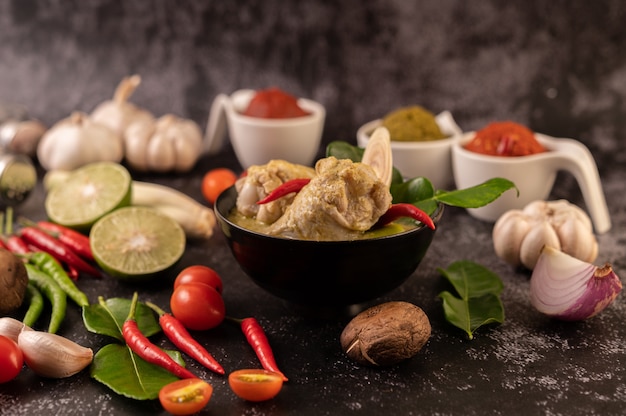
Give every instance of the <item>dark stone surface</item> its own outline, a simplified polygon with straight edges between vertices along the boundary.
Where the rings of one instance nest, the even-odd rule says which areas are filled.
[[[618,275],[626,275],[625,121],[626,67],[625,5],[618,1],[457,2],[453,1],[304,1],[287,4],[277,1],[64,1],[9,0],[0,2],[0,102],[24,104],[33,116],[51,124],[77,110],[89,111],[111,95],[120,78],[131,73],[141,73],[144,82],[131,100],[157,114],[172,112],[192,118],[204,126],[213,96],[243,88],[260,88],[273,85],[322,102],[329,111],[323,141],[339,139],[353,141],[358,126],[400,105],[418,103],[435,111],[450,110],[465,131],[495,119],[513,119],[549,135],[577,138],[589,147],[597,161],[613,222],[611,231],[599,237],[600,251],[597,263],[612,262]],[[333,414],[472,415],[492,414],[623,415],[626,398],[626,303],[623,295],[603,314],[582,323],[558,323],[541,316],[529,305],[528,272],[513,269],[496,258],[491,243],[491,224],[480,222],[458,209],[448,209],[430,250],[416,273],[404,285],[376,301],[405,300],[421,305],[431,320],[434,335],[421,353],[406,363],[387,369],[362,368],[349,361],[339,347],[339,334],[349,318],[320,319],[309,316],[257,288],[236,265],[220,233],[207,242],[191,242],[180,267],[200,262],[214,267],[223,275],[228,313],[233,316],[255,315],[266,328],[279,363],[290,379],[276,400],[256,405],[240,401],[229,391],[225,377],[215,376],[190,363],[193,370],[210,380],[216,390],[205,415],[329,415]],[[25,370],[15,381],[0,386],[0,413],[10,415],[163,414],[158,403],[126,400],[90,378],[87,371],[66,380],[45,380]],[[436,269],[459,259],[478,261],[500,275],[505,283],[503,298],[507,319],[503,325],[481,330],[472,342],[445,321],[437,294],[446,286]],[[198,336],[228,371],[258,365],[236,326],[225,326]],[[201,173],[215,166],[239,167],[228,144],[220,154],[203,158],[192,173],[178,176],[140,175],[136,178],[171,184],[199,200]],[[93,302],[99,295],[129,297],[138,289],[142,297],[167,306],[171,281],[155,287],[130,286],[109,279],[85,281],[85,290]],[[85,331],[78,309],[71,307],[60,333],[96,350],[109,341]],[[576,181],[568,174],[559,175],[551,198],[565,198],[584,207]],[[44,218],[42,185],[18,211],[32,219]]]

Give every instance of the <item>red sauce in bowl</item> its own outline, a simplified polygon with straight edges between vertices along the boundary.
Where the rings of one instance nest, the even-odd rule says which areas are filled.
[[[299,106],[295,97],[275,87],[257,91],[249,103],[243,114],[247,116],[263,118],[291,118],[305,116],[311,114]]]
[[[536,140],[533,131],[522,125],[511,121],[504,121],[490,123],[482,129],[476,132],[475,136],[472,141],[465,145],[465,149],[478,153],[497,156],[523,156],[545,152],[547,149]]]

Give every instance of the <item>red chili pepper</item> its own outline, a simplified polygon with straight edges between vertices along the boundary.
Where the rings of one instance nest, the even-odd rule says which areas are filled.
[[[5,241],[8,250],[15,254],[26,254],[31,252],[31,251],[27,243],[23,239],[16,235],[10,235]]]
[[[276,200],[291,193],[298,192],[305,186],[309,183],[311,179],[307,178],[300,178],[287,181],[280,185],[272,191],[264,198],[258,201],[257,204],[262,205]]]
[[[3,240],[0,240],[0,248],[2,248],[8,250],[9,250],[9,249]]]
[[[209,352],[192,337],[180,321],[171,314],[167,313],[156,305],[149,302],[145,303],[159,315],[159,323],[165,334],[179,349],[193,358],[207,368],[219,374],[225,374],[223,367],[219,364]]]
[[[401,217],[409,217],[421,222],[430,228],[435,230],[435,225],[431,217],[425,212],[414,205],[409,203],[399,203],[395,204],[392,204],[388,210],[381,216],[377,222],[376,226],[382,226],[388,224]]]
[[[281,375],[284,381],[288,380],[286,376],[279,370],[270,345],[266,335],[263,329],[255,318],[249,317],[240,321],[241,328],[248,342],[252,347],[256,354],[263,368],[269,371],[275,372]]]
[[[122,327],[122,334],[127,344],[133,352],[146,361],[161,367],[165,369],[180,378],[198,378],[195,375],[172,359],[168,354],[150,341],[146,336],[142,334],[135,319],[135,313],[138,295],[136,291],[133,296],[130,309],[129,314]]]
[[[77,254],[87,260],[92,261],[94,260],[93,254],[91,249],[89,237],[79,232],[64,226],[50,222],[44,221],[37,222],[37,227],[53,233],[56,238],[64,243],[69,247]]]
[[[103,276],[97,269],[88,263],[75,253],[65,244],[44,231],[35,227],[28,227],[23,227],[20,231],[20,235],[27,243],[31,244],[41,250],[47,252],[55,257],[59,261],[74,267],[79,271],[98,277]]]
[[[79,271],[74,267],[66,264],[67,273],[69,277],[73,280],[78,280],[79,276]]]

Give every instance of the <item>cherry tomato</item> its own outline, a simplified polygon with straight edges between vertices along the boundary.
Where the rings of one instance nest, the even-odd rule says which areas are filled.
[[[21,371],[24,363],[23,354],[21,350],[13,340],[0,334],[0,383],[4,383],[14,379]]]
[[[236,175],[232,170],[225,168],[216,168],[206,173],[203,178],[201,188],[203,196],[210,204],[214,204],[219,195],[225,190],[234,184],[237,179]]]
[[[164,409],[168,412],[174,415],[189,415],[197,413],[207,405],[211,397],[213,390],[212,386],[200,379],[192,378],[175,381],[166,385],[159,392],[159,399]]]
[[[225,304],[220,294],[212,287],[202,283],[188,283],[179,286],[175,289],[170,299],[170,307],[173,315],[182,322],[185,327],[192,330],[207,330],[216,327],[224,320],[225,314]]]
[[[174,282],[174,289],[183,284],[192,283],[204,283],[214,288],[220,295],[223,291],[223,286],[221,277],[215,270],[207,266],[199,265],[193,265],[182,270],[177,276]]]
[[[256,402],[268,400],[276,396],[282,388],[283,380],[280,374],[262,369],[241,369],[230,373],[228,379],[229,384],[233,392],[239,397],[245,400]]]

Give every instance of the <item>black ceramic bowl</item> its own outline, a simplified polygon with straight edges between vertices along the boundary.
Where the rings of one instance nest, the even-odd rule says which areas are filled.
[[[231,187],[220,195],[215,204],[215,211],[217,220],[235,258],[247,275],[258,285],[272,294],[298,305],[309,307],[344,307],[374,300],[401,285],[417,268],[428,249],[436,230],[424,226],[401,233],[383,237],[350,241],[316,241],[296,240],[269,236],[243,228],[228,220],[228,215],[235,205],[237,196],[236,188]],[[443,208],[442,204],[433,217],[436,225],[441,218]]]

